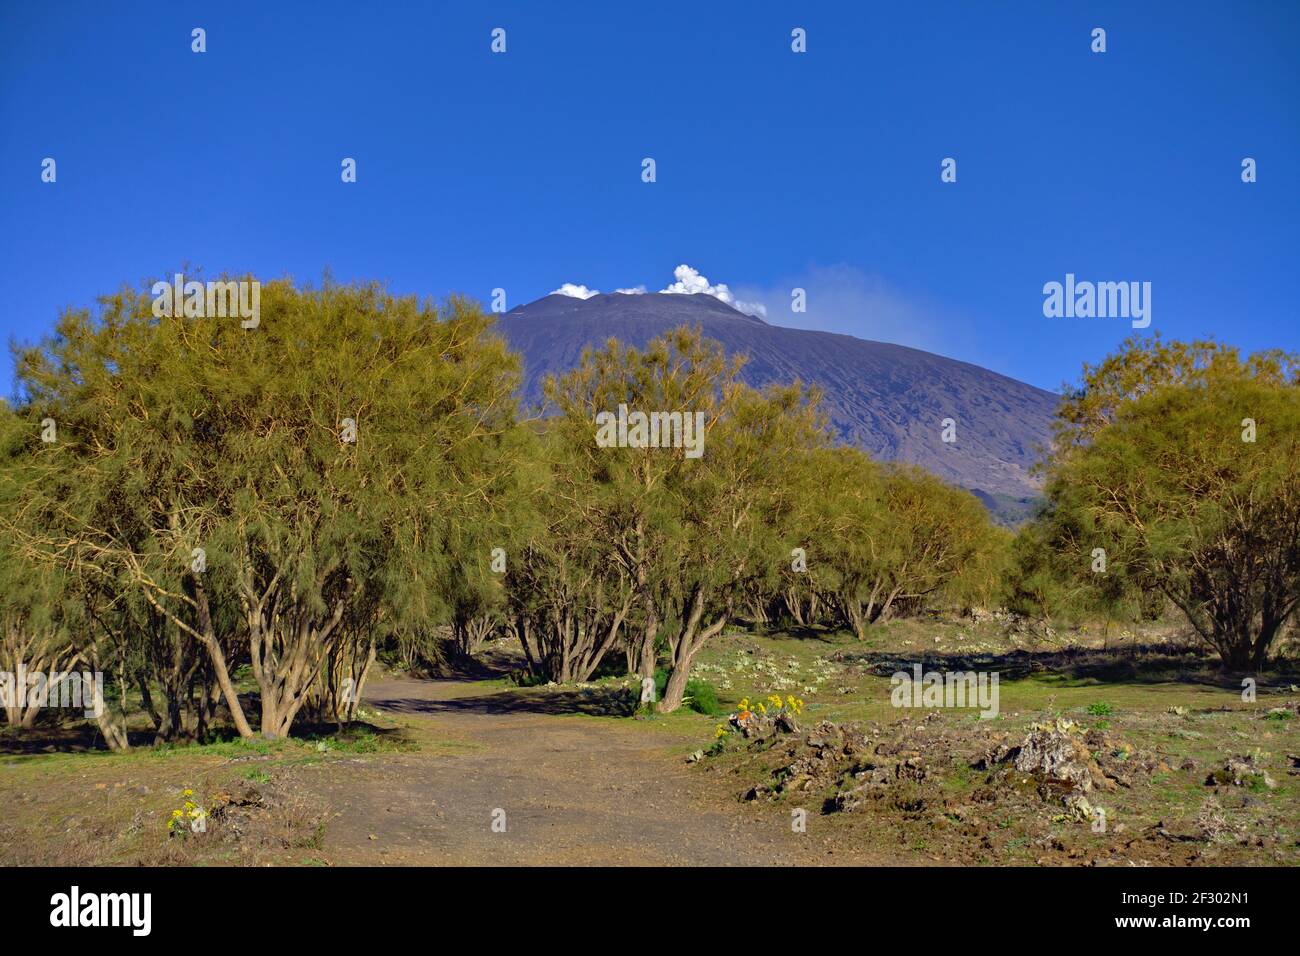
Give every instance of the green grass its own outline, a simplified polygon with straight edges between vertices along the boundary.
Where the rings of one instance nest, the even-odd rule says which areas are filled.
[[[719,703],[717,691],[708,681],[692,677],[686,684],[683,701],[684,705],[694,712],[708,716],[720,716],[728,712]],[[660,669],[655,673],[656,697],[661,700],[668,680],[668,670]]]
[[[1282,755],[1300,750],[1300,724],[1289,711],[1267,712],[1283,698],[1262,695],[1258,703],[1243,703],[1239,686],[1202,672],[1185,681],[1153,681],[1150,674],[1106,681],[1041,671],[999,680],[1000,714],[994,721],[981,721],[975,710],[943,715],[958,730],[981,724],[1014,743],[1035,721],[1063,716],[1117,736],[1144,754],[1159,754],[1172,769],[1156,771],[1137,789],[1105,796],[1103,804],[1133,834],[1160,818],[1170,827],[1193,819],[1213,791],[1204,781],[1230,757],[1259,746],[1275,755],[1268,769],[1280,786],[1268,791],[1262,776],[1236,791],[1251,796],[1249,808],[1228,807],[1234,820],[1282,820],[1283,845],[1292,846],[1300,833],[1292,807],[1300,789],[1300,780],[1283,772]],[[908,620],[873,627],[870,641],[860,642],[847,633],[769,634],[733,633],[719,636],[701,651],[687,691],[688,705],[669,715],[650,713],[632,725],[626,709],[603,707],[601,702],[634,699],[636,680],[615,674],[590,682],[590,688],[521,687],[503,678],[457,683],[449,698],[507,695],[545,700],[557,694],[581,704],[584,709],[545,711],[564,721],[615,721],[657,738],[681,755],[714,746],[715,716],[733,710],[743,697],[756,702],[776,693],[804,698],[803,726],[825,719],[883,724],[923,719],[923,712],[892,708],[890,677],[870,672],[853,661],[864,652],[929,655],[996,653],[1011,649],[1007,642],[996,648],[996,629],[961,623]],[[442,739],[437,719],[402,721],[389,715],[366,715],[368,721],[345,730],[289,740],[228,739],[206,744],[138,748],[122,754],[95,751],[0,757],[0,798],[10,825],[57,840],[86,813],[113,843],[112,860],[130,861],[134,844],[125,836],[132,806],[163,814],[177,787],[221,787],[241,780],[262,783],[297,765],[326,765],[341,755],[401,753],[414,748],[430,756],[484,746]],[[1042,851],[1037,844],[1025,845],[1021,820],[1004,819],[991,807],[983,821],[1005,839],[999,861],[1033,862]],[[945,795],[964,803],[983,781],[981,774],[959,765],[939,779]],[[1178,769],[1186,757],[1197,762],[1194,771]],[[130,796],[144,783],[153,790],[145,796]]]
[[[1279,699],[1243,702],[1237,682],[1218,678],[1216,665],[1190,662],[1185,680],[1171,667],[1168,680],[1130,665],[1125,653],[1116,651],[1117,666],[1100,676],[1035,670],[1015,679],[1000,674],[998,718],[983,723],[976,712],[944,712],[944,721],[956,721],[956,727],[982,723],[1012,744],[1035,722],[1064,716],[1125,741],[1146,759],[1164,760],[1164,770],[1140,771],[1133,789],[1107,793],[1101,801],[1113,826],[1122,825],[1124,834],[1138,834],[1159,820],[1172,828],[1195,831],[1196,819],[1215,791],[1204,782],[1229,757],[1260,745],[1278,755],[1300,748],[1291,711],[1267,712]],[[938,670],[945,656],[997,655],[1020,645],[994,647],[997,638],[986,629],[948,622],[904,621],[873,629],[874,640],[862,643],[847,634],[731,634],[722,636],[700,655],[703,672],[718,689],[721,703],[734,705],[740,698],[761,699],[778,690],[769,683],[786,675],[818,685],[805,697],[804,725],[821,720],[886,725],[923,718],[925,711],[896,709],[890,704],[891,680],[852,663],[866,654],[939,658]],[[1219,850],[1231,860],[1265,863],[1282,861],[1300,832],[1295,813],[1285,809],[1300,791],[1300,780],[1283,772],[1280,756],[1269,764],[1278,789],[1269,790],[1260,779],[1244,781],[1239,793],[1250,794],[1251,804],[1236,806],[1231,793],[1218,795],[1232,824],[1271,835],[1269,847],[1245,849],[1234,842]],[[1031,864],[1043,854],[1042,833],[1027,836],[1025,820],[985,816],[986,825],[1003,834],[998,860]],[[938,779],[946,799],[965,802],[985,777],[958,764]],[[740,753],[724,746],[717,765],[739,775],[730,784],[738,794],[748,785],[764,782],[759,765],[750,770]],[[1104,846],[1112,837],[1092,836],[1071,823],[1060,828],[1068,843]],[[851,665],[827,670],[824,661],[836,655]],[[699,747],[712,744],[712,726],[701,729]],[[853,827],[875,826],[867,817],[844,823]]]

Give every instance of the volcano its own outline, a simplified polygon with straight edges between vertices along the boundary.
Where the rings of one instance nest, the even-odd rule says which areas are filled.
[[[827,332],[779,327],[742,312],[708,294],[596,294],[586,299],[556,293],[500,315],[497,328],[524,360],[523,399],[530,404],[542,402],[541,383],[549,373],[563,373],[579,364],[584,347],[602,345],[611,337],[636,347],[679,325],[700,326],[705,336],[721,343],[729,354],[740,353],[749,357],[740,377],[754,387],[797,380],[821,387],[825,412],[839,441],[860,447],[878,459],[913,463],[975,493],[1002,524],[1016,524],[1030,514],[1041,489],[1030,469],[1048,443],[1058,395],[971,364],[916,349]],[[943,442],[944,419],[955,421],[955,441]]]

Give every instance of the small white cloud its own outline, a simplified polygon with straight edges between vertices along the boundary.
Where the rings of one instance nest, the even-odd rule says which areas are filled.
[[[588,289],[585,285],[569,283],[563,283],[561,287],[553,291],[551,294],[558,294],[585,300],[599,294],[599,290]]]
[[[711,295],[729,304],[734,298],[725,284],[713,285],[695,269],[683,263],[674,269],[674,275],[677,281],[660,291],[665,294],[698,294],[703,293]]]
[[[746,314],[762,317],[767,316],[767,306],[761,301],[740,301],[725,283],[714,284],[689,265],[681,264],[674,271],[675,281],[665,289],[660,290],[660,294],[707,294]],[[585,300],[600,294],[599,290],[591,289],[581,284],[565,283],[551,293]],[[616,289],[615,293],[629,295],[642,295],[648,292],[646,285]]]
[[[688,265],[682,263],[673,271],[676,281],[660,292],[660,294],[707,294],[746,314],[761,316],[766,316],[766,307],[760,303],[742,302],[737,300],[726,284],[712,284],[696,270]]]

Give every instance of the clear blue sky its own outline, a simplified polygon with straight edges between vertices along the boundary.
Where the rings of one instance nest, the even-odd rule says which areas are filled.
[[[679,262],[770,306],[768,320],[918,345],[1054,389],[1131,332],[1124,319],[1044,319],[1042,285],[1072,272],[1082,279],[1151,281],[1153,330],[1175,338],[1213,334],[1249,349],[1300,346],[1295,295],[1300,234],[1300,68],[1300,4],[1290,2],[1052,3],[671,2],[661,3],[80,3],[9,0],[0,5],[0,335],[31,341],[48,330],[61,309],[191,263],[211,275],[227,270],[318,281],[326,267],[339,279],[380,278],[396,291],[438,296],[457,290],[485,300],[500,285],[513,308],[570,281],[601,289],[666,285]],[[809,313],[789,314],[789,288],[808,288]],[[958,159],[958,183],[940,183],[942,158]],[[340,182],[342,157],[358,160],[358,183]],[[490,53],[491,28],[507,29],[507,53]],[[791,53],[791,28],[807,29],[808,53]],[[1257,159],[1259,182],[1241,183],[1241,159]],[[1090,52],[1092,27],[1107,29],[1107,53]],[[206,28],[208,52],[192,54],[190,30]],[[641,183],[641,159],[656,159],[658,182]],[[57,183],[41,183],[41,160],[57,159]],[[0,367],[6,394],[13,376],[7,353]]]

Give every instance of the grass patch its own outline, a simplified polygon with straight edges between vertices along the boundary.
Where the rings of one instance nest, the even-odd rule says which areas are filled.
[[[727,713],[719,702],[716,688],[708,681],[698,678],[690,678],[686,685],[683,701],[684,705],[694,712],[709,716],[720,716]],[[662,699],[668,679],[668,671],[661,669],[655,673],[656,699]]]

